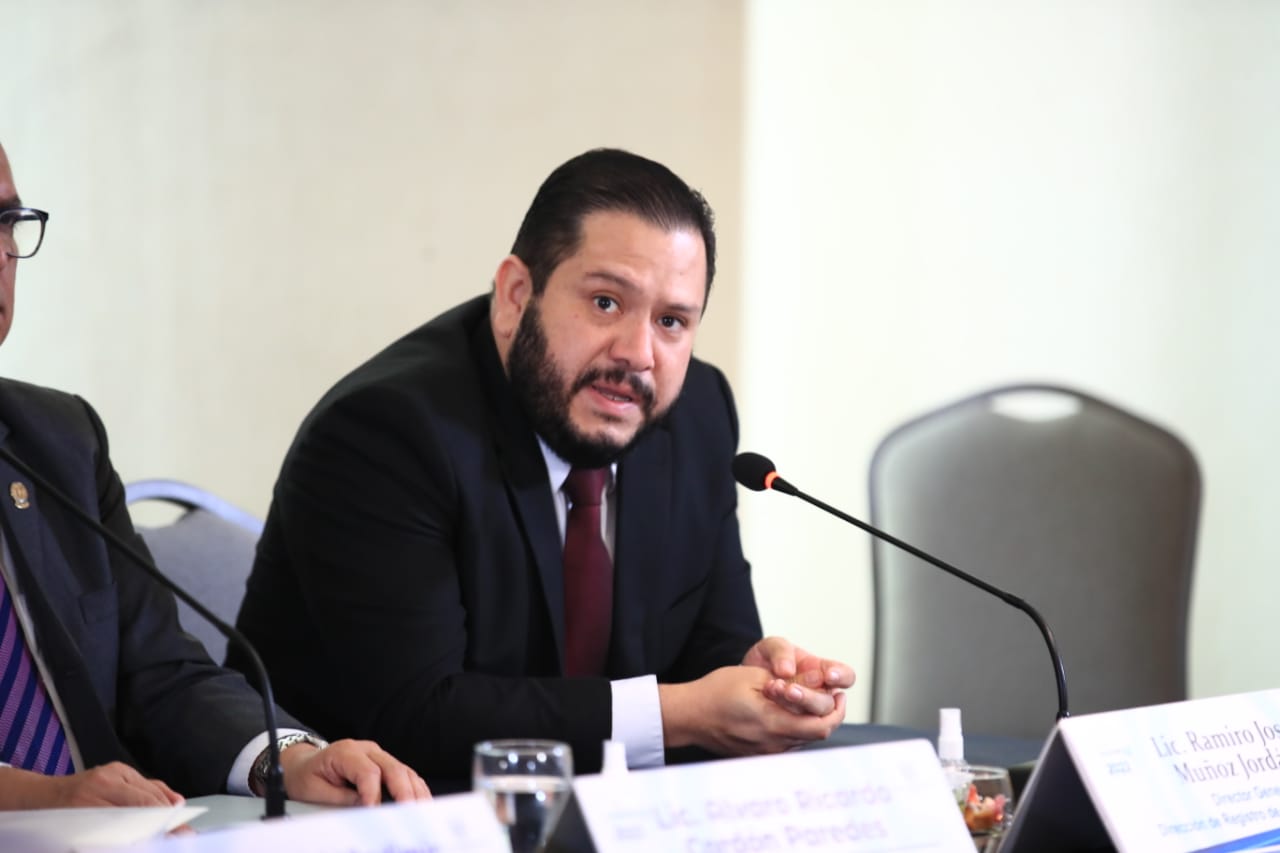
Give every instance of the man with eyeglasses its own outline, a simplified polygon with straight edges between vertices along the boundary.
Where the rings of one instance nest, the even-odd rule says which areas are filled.
[[[0,210],[0,238],[6,241],[2,246],[12,259],[20,259],[32,257],[38,250],[43,238],[44,227],[49,215],[43,211],[22,206]]]
[[[173,595],[133,566],[120,566],[91,529],[74,519],[7,463],[0,463],[0,539],[0,810],[79,806],[163,806],[182,802],[182,795],[262,792],[265,745],[261,699],[242,677],[213,663],[201,645],[179,629]],[[105,431],[95,412],[77,396],[0,378],[0,444],[82,502],[82,507],[145,553],[125,508],[123,487],[108,458]],[[330,804],[376,804],[384,787],[397,801],[430,797],[422,777],[371,742],[347,740],[328,745],[284,715],[280,735],[286,792],[291,799]],[[20,202],[5,151],[0,146],[0,344],[12,324],[17,263],[40,249],[48,214]]]
[[[16,260],[32,257],[40,247],[48,214],[43,211],[20,206],[15,195],[12,199],[0,199],[0,277],[0,343],[6,338],[12,319],[16,266]],[[0,180],[8,175],[7,159],[0,147]],[[12,185],[12,179],[9,175],[7,184]]]

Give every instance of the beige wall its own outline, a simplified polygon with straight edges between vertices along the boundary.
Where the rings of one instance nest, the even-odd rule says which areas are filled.
[[[1280,679],[1275,601],[1280,600],[1280,496],[1274,438],[1280,423],[1280,289],[1275,285],[1280,262],[1280,4],[1242,0],[1078,3],[993,0],[784,4],[758,0],[749,4],[742,355],[743,445],[768,451],[796,484],[856,514],[865,511],[867,463],[878,438],[908,417],[986,386],[1031,378],[1079,385],[1176,430],[1194,447],[1203,468],[1205,495],[1193,613],[1192,690],[1200,695],[1276,686]],[[743,501],[743,523],[768,624],[870,667],[869,543],[864,535],[797,503],[768,495]],[[1011,643],[1040,642],[1031,622]],[[1000,649],[981,649],[974,659],[999,662]],[[851,708],[866,708],[867,691],[855,691]],[[791,591],[805,577],[805,595]]]
[[[874,2],[752,0],[410,2],[198,0],[36,3],[0,0],[0,131],[27,201],[53,212],[47,248],[20,269],[16,330],[0,352],[0,373],[80,391],[97,404],[113,432],[115,461],[126,479],[165,474],[195,481],[262,513],[280,457],[305,410],[336,377],[395,336],[486,285],[540,179],[564,158],[593,145],[620,145],[663,159],[705,191],[720,213],[722,271],[698,351],[729,369],[743,405],[744,447],[769,452],[810,490],[856,513],[864,510],[866,462],[878,436],[926,407],[996,382],[1032,377],[1079,384],[1173,427],[1193,444],[1205,469],[1206,497],[1194,613],[1193,686],[1198,695],[1276,685],[1274,601],[1280,598],[1280,547],[1269,530],[1280,511],[1271,441],[1280,416],[1277,269],[1280,265],[1279,5],[1245,0]],[[850,660],[869,675],[870,619],[866,539],[794,503],[752,494],[742,516],[767,628]],[[851,717],[865,713],[866,690],[856,689]]]
[[[125,479],[171,475],[207,486],[259,513],[265,512],[277,467],[299,421],[326,387],[381,346],[445,308],[485,289],[540,181],[560,162],[590,147],[616,144],[662,160],[704,191],[719,213],[723,263],[698,351],[735,372],[739,251],[742,11],[738,2],[406,2],[203,0],[31,3],[2,0],[4,75],[0,76],[0,131],[25,199],[52,212],[47,242],[38,258],[21,263],[16,329],[0,353],[0,373],[81,392],[96,404],[112,432],[114,460]]]

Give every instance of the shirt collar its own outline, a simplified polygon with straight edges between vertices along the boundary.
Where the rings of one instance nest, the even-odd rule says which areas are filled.
[[[557,455],[545,442],[539,435],[538,440],[546,466],[553,491],[560,492],[573,466],[568,462]],[[609,475],[606,480],[606,494],[612,492],[616,478],[616,462],[609,465]]]

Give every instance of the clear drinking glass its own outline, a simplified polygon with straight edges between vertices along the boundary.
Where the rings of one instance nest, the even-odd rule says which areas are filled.
[[[571,748],[565,743],[546,740],[493,740],[475,744],[473,764],[473,790],[483,791],[493,806],[500,822],[508,828],[513,853],[535,853],[543,849],[571,793],[573,766]]]
[[[957,798],[967,826],[979,853],[995,853],[999,848],[1002,839],[1012,820],[1014,804],[1010,776],[1006,768],[991,766],[971,765],[968,770],[972,775],[966,787],[957,791]]]

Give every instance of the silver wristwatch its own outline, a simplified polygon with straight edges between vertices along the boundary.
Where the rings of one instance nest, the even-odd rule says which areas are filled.
[[[270,749],[266,748],[261,752],[252,765],[249,776],[249,784],[250,790],[259,793],[265,792],[267,776],[270,762]],[[301,743],[309,743],[322,750],[328,746],[328,742],[311,733],[295,732],[277,738],[277,749],[282,754],[289,747]]]

